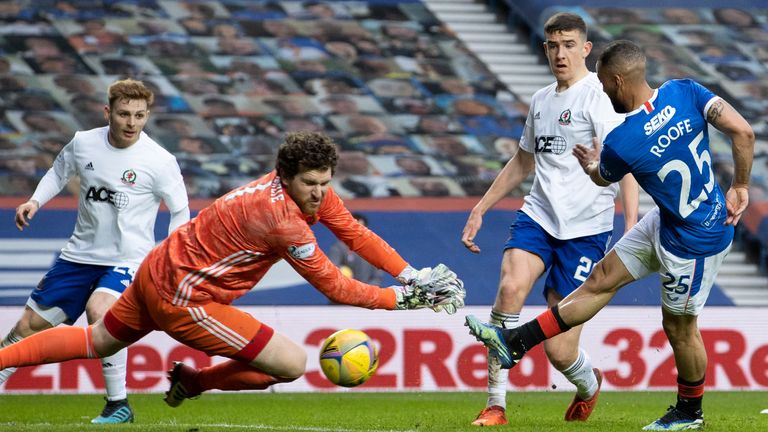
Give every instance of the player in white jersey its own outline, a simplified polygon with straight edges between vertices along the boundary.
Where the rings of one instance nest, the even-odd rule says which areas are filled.
[[[143,132],[154,96],[140,81],[128,79],[114,82],[108,89],[108,104],[103,109],[108,126],[77,133],[57,156],[52,167],[40,181],[31,199],[17,208],[15,220],[18,230],[23,230],[41,207],[62,190],[71,178],[79,176],[80,188],[77,221],[74,231],[59,257],[30,296],[22,316],[0,345],[5,346],[43,330],[63,323],[72,324],[85,312],[90,323],[98,321],[131,282],[135,271],[145,256],[155,246],[154,227],[160,202],[164,201],[171,214],[169,232],[189,220],[188,200],[184,184],[176,158]],[[100,416],[93,419],[92,423],[121,423],[133,421],[133,413],[127,401],[126,384],[127,350],[102,359],[108,402]],[[6,381],[16,369],[11,368],[0,371],[0,383]]]
[[[595,74],[588,71],[585,61],[591,49],[585,22],[576,14],[560,13],[549,18],[544,27],[546,38],[544,49],[556,82],[538,91],[533,95],[519,151],[506,165],[484,196],[473,209],[463,230],[462,242],[471,251],[477,253],[481,250],[473,241],[481,226],[483,214],[512,191],[535,169],[534,184],[511,230],[511,235],[505,246],[498,293],[491,312],[490,324],[503,328],[516,327],[522,307],[536,280],[549,268],[549,275],[545,283],[544,295],[549,305],[554,305],[584,281],[593,267],[604,255],[611,237],[617,187],[598,187],[590,181],[571,152],[576,143],[591,142],[594,136],[601,140],[624,118],[615,113]],[[578,347],[582,325],[544,344],[550,363],[578,388],[576,395],[566,411],[565,421],[586,420],[596,404],[602,377],[599,369],[593,368],[586,352]],[[505,410],[508,373],[489,355],[488,368],[488,403],[472,424],[480,426],[502,425],[507,423]],[[625,215],[625,231],[636,222],[638,194],[637,184],[628,176],[621,186]]]
[[[726,102],[693,80],[671,80],[654,90],[648,85],[645,75],[646,59],[641,48],[629,41],[615,41],[605,48],[598,60],[598,75],[617,112],[627,113],[625,121],[608,134],[600,153],[583,145],[577,145],[574,152],[584,170],[596,185],[609,185],[630,172],[658,206],[629,231],[594,269],[585,282],[562,301],[535,319],[515,329],[499,329],[468,315],[467,324],[472,332],[505,367],[512,367],[536,344],[586,322],[605,306],[621,287],[654,272],[660,273],[662,284],[661,296],[663,327],[673,351],[678,375],[677,404],[643,430],[678,430],[701,429],[704,424],[702,406],[707,356],[697,322],[721,264],[731,245],[734,229],[747,205],[755,136],[748,122]],[[708,137],[709,123],[731,139],[735,170],[732,185],[724,195],[714,177]]]

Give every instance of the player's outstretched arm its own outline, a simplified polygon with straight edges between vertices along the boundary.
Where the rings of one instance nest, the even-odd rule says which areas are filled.
[[[16,227],[22,232],[25,227],[29,226],[29,220],[33,219],[34,216],[40,207],[39,203],[35,199],[30,199],[30,200],[22,204],[16,209],[15,220]]]
[[[69,143],[62,150],[56,158],[53,165],[40,180],[31,198],[16,209],[15,222],[17,227],[20,231],[30,224],[27,222],[32,219],[38,210],[61,191],[66,185],[71,177],[76,174],[76,164],[74,163],[73,144]]]
[[[728,214],[725,224],[736,225],[739,221],[749,202],[748,191],[754,154],[755,135],[749,123],[727,102],[722,99],[717,99],[710,107],[707,113],[707,121],[729,137],[732,142],[732,151],[734,163],[734,174],[732,184],[726,194],[726,206]]]
[[[462,233],[461,241],[465,247],[474,253],[478,253],[482,250],[473,242],[482,225],[483,215],[497,203],[502,199],[507,196],[524,180],[528,177],[535,167],[535,161],[532,153],[520,149],[511,160],[510,159],[481,199],[474,207],[469,216]]]

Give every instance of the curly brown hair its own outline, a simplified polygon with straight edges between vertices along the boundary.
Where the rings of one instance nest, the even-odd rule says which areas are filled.
[[[144,85],[145,84],[141,81],[131,79],[117,80],[108,87],[108,97],[109,107],[112,108],[115,102],[121,99],[134,100],[145,100],[147,104],[147,107],[150,107],[154,101],[154,95],[152,91]]]
[[[311,170],[324,170],[330,168],[334,175],[338,160],[336,145],[331,138],[324,134],[313,132],[294,132],[286,135],[284,142],[279,147],[277,156],[276,167],[279,177],[286,179],[291,179],[301,172]]]

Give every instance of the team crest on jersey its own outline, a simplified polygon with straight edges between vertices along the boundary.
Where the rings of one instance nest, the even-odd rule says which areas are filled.
[[[133,169],[129,169],[125,171],[124,171],[122,175],[121,180],[124,184],[131,186],[134,186],[136,181],[137,175]]]
[[[307,259],[313,255],[315,251],[315,244],[313,243],[297,246],[292,245],[288,247],[289,254],[295,258],[301,260]]]
[[[572,116],[571,111],[570,109],[567,109],[561,113],[559,117],[558,121],[560,125],[570,125]]]

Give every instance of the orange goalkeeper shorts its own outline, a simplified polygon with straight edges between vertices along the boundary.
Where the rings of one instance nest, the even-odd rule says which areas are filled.
[[[156,330],[163,331],[181,343],[211,355],[218,355],[250,363],[263,349],[274,334],[274,330],[247,313],[235,307],[212,302],[207,304],[182,307],[176,306],[165,300],[159,295],[149,270],[146,266],[141,266],[133,282],[104,316],[104,324],[111,335],[119,340],[130,343],[134,343],[150,332]]]

